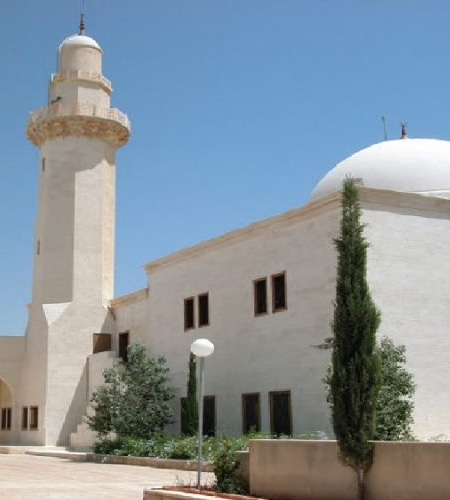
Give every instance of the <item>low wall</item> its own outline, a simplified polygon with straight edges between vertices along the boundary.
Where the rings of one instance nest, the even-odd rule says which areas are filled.
[[[98,463],[141,466],[190,471],[197,471],[197,460],[166,459],[147,457],[122,456],[110,455],[105,455],[90,453],[86,453],[86,461],[91,462]],[[213,468],[213,463],[210,461],[204,461],[202,464],[202,471],[207,472],[212,472]]]
[[[348,500],[356,498],[356,478],[352,469],[341,464],[338,459],[338,448],[335,441],[261,440],[252,440],[250,444],[250,493],[254,495],[279,500]],[[366,500],[450,500],[450,443],[394,442],[376,442],[375,447],[374,465],[366,477]]]

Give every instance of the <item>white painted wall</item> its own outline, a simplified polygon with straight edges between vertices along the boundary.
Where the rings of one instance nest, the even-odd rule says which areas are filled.
[[[330,210],[315,217],[275,225],[256,235],[249,233],[239,242],[230,242],[196,257],[180,261],[149,274],[149,299],[133,305],[120,307],[115,311],[118,331],[130,329],[133,341],[146,344],[152,354],[166,356],[176,394],[174,432],[179,430],[179,396],[185,396],[189,347],[193,339],[207,336],[215,345],[215,354],[207,361],[206,394],[216,395],[217,429],[236,434],[242,433],[241,394],[251,392],[261,392],[262,430],[269,430],[269,414],[268,391],[291,390],[295,433],[329,429],[328,411],[322,381],[329,358],[329,353],[314,347],[328,337],[334,281],[335,256],[331,241],[335,231],[339,214],[336,206]],[[255,318],[253,307],[253,280],[286,270],[288,297],[288,310]],[[184,299],[205,292],[209,292],[210,310],[210,325],[185,332],[183,308]]]
[[[179,396],[185,396],[189,347],[194,338],[207,337],[215,344],[216,350],[207,363],[206,393],[216,395],[218,429],[237,434],[241,431],[241,393],[261,392],[262,429],[269,430],[268,391],[291,389],[295,433],[330,429],[329,416],[322,381],[330,354],[314,347],[331,334],[330,323],[333,312],[336,256],[332,241],[338,230],[340,213],[337,197],[323,211],[311,210],[312,204],[299,209],[290,217],[269,219],[248,228],[179,252],[148,265],[149,275],[149,298],[121,305],[119,298],[114,309],[117,320],[117,331],[130,330],[132,341],[146,344],[152,354],[166,356],[176,391],[174,432],[179,430]],[[362,189],[363,219],[366,224],[365,234],[370,244],[368,255],[368,278],[374,299],[382,314],[382,321],[378,336],[390,336],[396,344],[406,344],[408,368],[414,373],[417,389],[415,400],[415,434],[422,438],[433,438],[440,434],[450,436],[450,391],[445,382],[450,374],[448,355],[450,350],[449,321],[450,286],[443,278],[450,272],[447,245],[450,235],[449,202],[416,195]],[[289,310],[260,317],[253,316],[253,280],[276,273],[286,270]],[[211,325],[184,332],[183,299],[209,291]]]

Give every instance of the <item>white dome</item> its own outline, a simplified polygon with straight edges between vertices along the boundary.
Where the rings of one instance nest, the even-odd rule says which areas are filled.
[[[310,200],[316,200],[334,192],[341,190],[343,181],[347,177],[351,177],[366,187],[396,191],[420,193],[440,197],[450,198],[450,141],[431,139],[413,139],[405,138],[403,139],[386,141],[373,145],[354,154],[340,163],[321,179],[311,194]]]
[[[61,51],[63,47],[69,46],[84,47],[88,47],[97,49],[101,52],[102,50],[98,43],[93,39],[87,36],[75,34],[65,39],[61,44],[58,51]]]

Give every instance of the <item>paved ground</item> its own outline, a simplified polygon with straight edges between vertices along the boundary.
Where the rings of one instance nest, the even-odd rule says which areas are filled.
[[[0,455],[0,499],[11,500],[142,500],[144,487],[154,486],[166,484],[195,484],[196,474],[192,472],[179,471],[133,466],[88,463],[82,462],[75,462],[65,459],[24,455]],[[205,479],[212,480],[212,474],[205,474]]]

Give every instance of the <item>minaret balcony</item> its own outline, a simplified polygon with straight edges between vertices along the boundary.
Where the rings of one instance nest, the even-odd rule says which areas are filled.
[[[83,136],[102,139],[117,147],[121,147],[128,141],[131,131],[131,123],[126,114],[115,108],[107,108],[81,103],[67,104],[59,102],[38,109],[30,113],[26,131],[28,139],[38,147],[48,140],[56,137]]]

